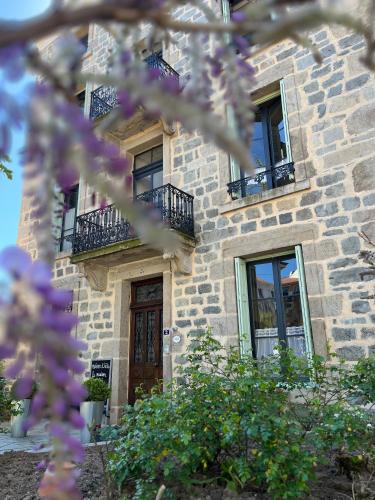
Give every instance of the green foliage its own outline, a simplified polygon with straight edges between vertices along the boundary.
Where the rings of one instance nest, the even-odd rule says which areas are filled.
[[[218,482],[232,489],[256,488],[267,492],[273,498],[297,498],[308,491],[308,482],[313,479],[316,465],[331,455],[368,456],[375,442],[370,413],[349,404],[356,400],[373,401],[373,380],[375,370],[367,371],[370,365],[374,368],[375,360],[363,361],[351,368],[342,363],[329,363],[316,356],[309,364],[305,359],[298,359],[289,351],[258,362],[249,357],[240,358],[236,349],[223,350],[222,345],[209,334],[194,342],[178,378],[164,394],[156,389],[151,395],[144,395],[132,407],[126,406],[120,438],[108,465],[120,488],[132,489],[133,498],[153,499],[160,484],[165,484],[170,495],[177,484],[187,489],[199,477],[207,481],[216,478]]]
[[[86,380],[83,384],[86,389],[88,394],[86,400],[87,401],[106,401],[110,396],[110,388],[103,380],[99,378],[94,377]]]
[[[3,367],[3,363],[0,363],[0,422],[9,420],[11,415],[11,400],[9,386],[6,379],[2,375]]]
[[[4,157],[0,158],[0,172],[4,174],[7,178],[8,180],[12,180],[13,178],[13,172],[4,164],[4,160],[5,162],[9,162],[11,161],[9,157],[7,156],[2,156]]]

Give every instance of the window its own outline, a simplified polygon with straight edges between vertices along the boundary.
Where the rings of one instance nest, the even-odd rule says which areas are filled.
[[[88,50],[89,38],[88,32],[79,38],[79,41],[83,48],[85,54]]]
[[[294,170],[282,166],[289,163],[288,154],[288,139],[286,131],[285,122],[281,100],[281,96],[278,96],[257,106],[253,129],[253,136],[250,149],[250,153],[255,165],[255,175],[251,179],[246,177],[248,175],[241,170],[241,179],[248,179],[243,184],[243,189],[242,196],[245,196],[258,193],[265,190],[271,189],[294,182]]]
[[[134,195],[136,196],[142,193],[147,192],[162,186],[163,184],[163,146],[160,145],[135,156],[134,159],[134,168],[133,172],[134,180]]]
[[[73,238],[75,223],[77,209],[78,199],[78,185],[75,185],[69,192],[64,194],[63,203],[63,214],[61,222],[61,228],[58,240],[58,251],[71,251],[72,249]]]
[[[272,354],[275,346],[280,343],[294,350],[297,355],[302,355],[306,352],[306,348],[299,285],[299,280],[295,254],[247,264],[249,288],[250,310],[253,351],[258,359]]]
[[[228,185],[228,191],[233,199],[259,193],[295,182],[294,166],[291,157],[291,151],[289,138],[284,87],[284,82],[281,80],[279,89],[274,90],[269,98],[258,99],[253,128],[253,135],[249,152],[255,166],[255,175],[251,176],[241,169],[235,161],[231,158],[231,175],[232,181]],[[235,118],[228,112],[228,123],[231,128],[235,127]]]
[[[85,101],[86,91],[84,90],[76,94],[76,99],[79,106],[82,110],[84,109]]]
[[[228,0],[230,12],[231,13],[238,11],[242,9],[243,9],[250,4],[256,3],[258,1],[256,0]],[[278,14],[275,9],[270,9],[269,14],[265,16],[264,21],[268,21],[266,20],[272,21],[276,20],[278,16]]]
[[[252,352],[257,359],[273,354],[275,347],[279,345],[290,348],[299,356],[312,353],[312,347],[309,314],[301,247],[297,246],[295,252],[288,255],[278,256],[246,263],[243,259],[235,258],[236,270],[237,302],[239,321],[240,334],[246,336],[242,340],[242,352]]]

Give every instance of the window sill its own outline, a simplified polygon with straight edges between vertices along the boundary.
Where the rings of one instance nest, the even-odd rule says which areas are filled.
[[[295,193],[301,191],[306,190],[310,188],[310,180],[308,179],[297,181],[297,182],[266,191],[227,202],[219,209],[219,213],[222,214],[239,209],[245,207],[257,204],[287,195]]]

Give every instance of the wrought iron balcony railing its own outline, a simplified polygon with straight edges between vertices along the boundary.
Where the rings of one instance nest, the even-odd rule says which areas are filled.
[[[94,120],[99,118],[110,112],[118,103],[116,89],[112,87],[102,86],[91,92],[90,114],[90,118]],[[158,53],[154,53],[143,60],[149,68],[157,68],[160,72],[160,78],[164,78],[168,76],[173,76],[177,79],[180,79],[178,74]]]
[[[114,205],[110,205],[102,209],[95,210],[77,217],[73,245],[73,253],[75,254],[107,246],[115,243],[132,239],[137,237],[136,233],[130,224],[121,214]],[[193,196],[190,195],[169,184],[163,186],[141,194],[136,196],[136,200],[145,203],[146,207],[150,207],[159,216],[159,220],[163,222],[165,226],[178,231],[194,238]]]
[[[295,174],[294,163],[292,162],[280,166],[271,168],[258,173],[254,176],[241,178],[228,184],[228,192],[234,200],[235,199],[259,193],[263,191],[286,185],[295,182]]]

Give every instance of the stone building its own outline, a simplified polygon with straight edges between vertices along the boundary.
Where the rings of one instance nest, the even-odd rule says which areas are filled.
[[[83,356],[89,377],[92,361],[111,360],[111,420],[116,421],[123,403],[134,400],[134,388],[141,383],[148,388],[159,378],[169,380],[191,338],[210,327],[223,344],[240,344],[242,350],[259,357],[270,353],[281,339],[298,353],[326,354],[328,346],[349,361],[375,350],[374,276],[360,274],[368,268],[358,257],[365,244],[357,234],[362,230],[375,240],[375,78],[359,61],[365,50],[363,39],[337,26],[323,27],[309,34],[325,60],[318,66],[309,51],[288,41],[273,46],[253,60],[257,77],[252,92],[257,108],[252,154],[258,166],[256,176],[249,179],[229,156],[196,134],[187,134],[177,123],[172,126],[143,119],[141,113],[111,130],[111,136],[133,163],[134,195],[156,206],[181,242],[175,255],[144,245],[113,206],[102,209],[92,205],[92,191],[82,181],[65,201],[69,208],[61,222],[54,272],[55,285],[74,290],[73,308],[81,320],[73,334],[88,342],[88,350]],[[77,33],[87,47],[83,62],[84,69],[104,73],[112,40],[100,26],[92,26]],[[157,64],[163,70],[185,80],[191,68],[182,51],[189,37],[177,35],[178,46],[158,46],[152,54],[145,52],[146,64]],[[77,91],[85,113],[96,121],[116,104],[113,94],[106,89],[88,86]],[[24,197],[19,232],[19,244],[35,254],[29,200]],[[223,17],[243,5],[239,2],[208,0],[214,10]],[[197,20],[197,10],[186,5],[175,12],[176,18]],[[224,119],[231,115],[217,98],[214,111]],[[349,1],[346,8],[357,14],[364,2]],[[53,50],[53,40],[44,44],[43,53]]]

